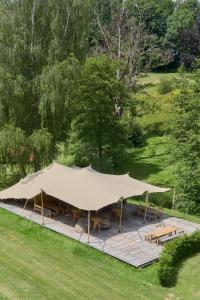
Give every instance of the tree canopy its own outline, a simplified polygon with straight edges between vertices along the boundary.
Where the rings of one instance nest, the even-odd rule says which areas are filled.
[[[185,211],[195,213],[200,213],[200,148],[200,78],[200,72],[198,71],[192,76],[183,75],[181,85],[181,94],[177,98],[175,104],[175,113],[173,130],[172,131],[175,145],[174,154],[175,161],[178,162],[177,174],[178,180],[177,186],[178,194],[178,207]]]

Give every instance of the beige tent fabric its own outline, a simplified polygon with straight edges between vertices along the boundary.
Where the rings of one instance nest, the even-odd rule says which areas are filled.
[[[128,174],[124,175],[113,175],[100,173],[94,170],[90,167],[84,168],[72,167],[70,168],[54,162],[52,165],[38,172],[28,176],[21,180],[16,184],[5,190],[0,193],[0,199],[2,200],[14,198],[15,199],[31,199],[41,193],[41,189],[47,194],[59,199],[80,209],[89,210],[97,210],[103,207],[118,201],[123,197],[125,199],[134,196],[142,195],[144,192],[155,193],[168,191],[170,189],[157,187],[132,178]]]

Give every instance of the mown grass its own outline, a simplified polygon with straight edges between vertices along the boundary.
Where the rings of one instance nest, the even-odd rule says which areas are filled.
[[[162,288],[158,282],[157,271],[157,263],[144,269],[139,270],[90,248],[30,222],[28,230],[25,230],[26,222],[25,220],[5,211],[0,209],[0,232],[1,236],[0,259],[0,299],[60,299],[134,299],[171,299],[172,295],[176,299],[197,299],[200,292],[198,283],[200,279],[199,273],[195,267],[200,261],[200,257],[196,256],[185,263],[176,287],[170,289]]]
[[[153,184],[157,184],[157,185],[173,187],[176,179],[174,172],[175,172],[175,166],[171,164],[171,142],[169,136],[154,136],[148,138],[145,142],[144,146],[140,148],[132,148],[128,149],[128,153],[126,158],[121,165],[117,169],[117,173],[121,174],[129,172],[129,175],[140,180],[143,180]]]

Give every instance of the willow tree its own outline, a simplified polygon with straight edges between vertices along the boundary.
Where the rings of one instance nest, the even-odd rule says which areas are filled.
[[[20,0],[16,1],[6,0],[2,0],[0,4],[0,63],[1,72],[0,77],[1,95],[0,104],[1,112],[6,122],[12,121],[15,125],[20,127],[26,131],[40,128],[39,103],[40,93],[38,83],[40,75],[44,67],[65,60],[72,51],[80,61],[84,61],[86,53],[87,47],[88,13],[88,1],[62,0]],[[11,98],[14,106],[8,105]],[[8,79],[5,83],[4,76],[5,73]],[[9,86],[9,94],[7,98],[7,90]],[[23,111],[24,118],[20,117]]]
[[[66,139],[71,123],[72,119],[74,115],[74,108],[78,86],[78,80],[80,76],[81,66],[77,59],[73,56],[70,56],[68,59],[57,63],[52,66],[45,67],[41,75],[40,82],[40,100],[39,109],[42,121],[42,126],[46,127],[53,136],[56,142],[62,141]]]

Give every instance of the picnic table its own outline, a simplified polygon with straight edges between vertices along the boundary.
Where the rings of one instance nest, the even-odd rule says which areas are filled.
[[[155,239],[157,243],[158,245],[159,239],[159,238],[166,235],[170,235],[174,233],[176,234],[177,228],[172,226],[168,226],[166,227],[160,228],[145,235],[145,240],[150,240],[150,241],[154,239]]]

